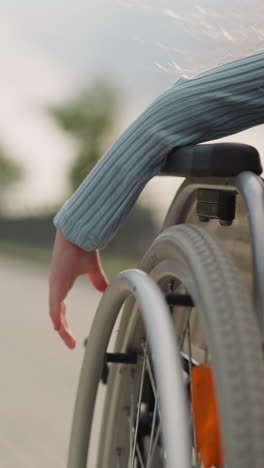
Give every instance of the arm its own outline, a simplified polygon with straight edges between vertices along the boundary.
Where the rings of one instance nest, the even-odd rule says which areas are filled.
[[[219,66],[190,79],[182,78],[162,94],[137,118],[104,155],[81,185],[56,216],[55,223],[58,229],[62,231],[67,239],[88,250],[105,247],[113,236],[147,182],[159,172],[172,148],[208,141],[235,133],[264,122],[264,52]]]
[[[129,127],[104,155],[78,189],[57,214],[55,224],[69,242],[77,245],[87,260],[86,268],[90,267],[86,253],[105,246],[113,236],[147,182],[161,169],[171,148],[207,141],[233,134],[264,122],[264,52],[260,53],[219,66],[190,79],[182,78],[153,102]],[[57,263],[62,264],[63,248],[58,255],[54,253],[51,276],[51,303],[53,305],[55,295],[57,304],[62,303],[73,282],[68,280],[56,295],[56,289],[54,285],[62,281],[64,268],[55,267]],[[58,315],[64,317],[64,309],[57,306],[56,313],[51,304],[51,315],[56,326]],[[60,318],[61,337],[67,328],[66,322]],[[74,267],[69,263],[68,272]],[[101,271],[98,265],[95,271]]]

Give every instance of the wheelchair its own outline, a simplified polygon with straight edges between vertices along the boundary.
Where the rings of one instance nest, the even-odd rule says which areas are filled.
[[[262,169],[258,151],[251,146],[234,143],[216,143],[191,146],[173,150],[168,157],[161,174],[186,177],[172,202],[161,231],[144,256],[138,270],[126,270],[115,277],[102,297],[87,342],[80,378],[73,419],[68,461],[68,468],[86,468],[87,458],[98,388],[104,385],[105,396],[100,426],[96,464],[88,463],[88,468],[182,468],[198,467],[261,468],[264,461],[264,368],[263,364],[264,258],[264,185],[260,176]],[[108,345],[117,319],[118,323],[115,333],[113,351],[109,352]]]

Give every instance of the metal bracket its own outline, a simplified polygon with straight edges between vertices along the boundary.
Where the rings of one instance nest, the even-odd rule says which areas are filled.
[[[138,357],[136,352],[130,351],[131,352],[123,353],[106,353],[105,356],[105,360],[103,368],[102,375],[101,379],[103,384],[107,384],[108,377],[109,373],[109,363],[124,364],[135,365],[137,362]]]
[[[193,307],[194,305],[193,301],[190,295],[186,294],[180,294],[170,293],[165,296],[166,301],[169,306],[177,306]]]

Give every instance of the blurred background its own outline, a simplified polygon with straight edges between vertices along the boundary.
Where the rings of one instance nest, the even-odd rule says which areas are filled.
[[[75,352],[67,351],[52,330],[48,319],[47,300],[48,271],[54,232],[52,221],[55,213],[77,186],[103,152],[128,124],[163,90],[184,74],[191,76],[207,68],[264,47],[264,31],[262,27],[263,9],[261,0],[202,0],[168,1],[106,0],[89,1],[75,0],[48,0],[41,2],[30,0],[4,2],[0,0],[0,245],[1,310],[0,347],[1,371],[0,428],[0,465],[6,468],[25,467],[65,467],[72,409],[83,349],[82,340],[88,332],[100,295],[91,288],[87,280],[81,278],[69,297],[69,320],[79,342]],[[118,235],[103,252],[103,263],[110,278],[121,269],[136,265],[143,252],[157,233],[167,207],[181,181],[177,179],[164,179],[157,177],[148,184]],[[263,125],[226,139],[252,144],[264,155],[264,138]]]

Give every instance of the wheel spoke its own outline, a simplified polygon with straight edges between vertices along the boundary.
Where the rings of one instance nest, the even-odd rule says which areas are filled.
[[[190,399],[191,401],[192,389],[192,365],[193,367],[192,358],[192,343],[191,330],[190,323],[191,313],[189,316],[187,329],[188,349],[188,357],[189,369],[190,389]],[[196,435],[194,424],[192,424],[193,441],[195,454],[195,463],[197,468],[200,468],[200,463],[198,453]],[[193,421],[192,408],[190,407],[192,417],[192,421]]]
[[[156,448],[157,444],[161,431],[161,426],[160,423],[157,429],[155,437],[152,448],[152,451],[150,455],[149,463],[149,467],[151,467],[151,465]]]
[[[146,343],[143,342],[142,345],[142,347],[144,351],[145,354],[146,352],[146,365],[150,379],[151,384],[154,396],[156,397],[157,392],[156,391],[156,387],[153,374],[151,367],[151,366],[149,358],[147,351],[147,347]]]
[[[150,468],[151,458],[152,449],[154,437],[155,431],[156,422],[157,418],[158,404],[158,399],[156,396],[155,403],[153,417],[151,430],[151,434],[149,446],[147,461],[146,468]]]
[[[192,366],[192,351],[191,338],[190,321],[190,316],[189,318],[187,327],[187,331],[188,347],[188,361],[190,384],[192,386]]]
[[[151,366],[150,361],[148,355],[147,358],[146,364],[149,376],[152,389],[153,393],[155,398],[157,398],[157,391],[155,383],[154,377]]]
[[[188,308],[187,312],[186,310],[186,322],[185,322],[181,336],[181,339],[179,341],[179,346],[181,350],[183,347],[186,336],[188,330],[190,318],[191,312],[191,308]]]
[[[132,462],[133,443],[134,427],[133,421],[134,419],[135,403],[135,399],[134,390],[135,392],[134,385],[134,372],[133,370],[130,374],[130,390],[131,388],[130,395],[130,406],[128,418],[129,428],[129,467],[131,466]]]
[[[145,468],[145,467],[142,457],[139,447],[138,443],[136,446],[136,451],[139,463],[140,463],[140,468]]]
[[[131,462],[131,468],[133,468],[133,466],[136,450],[137,443],[137,439],[139,424],[139,419],[141,407],[142,398],[143,390],[144,378],[146,366],[147,354],[147,350],[145,347],[145,349],[142,368],[141,375],[140,388],[139,393],[139,397],[137,405],[137,410],[136,425],[134,435],[133,447],[132,451]]]

